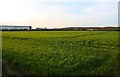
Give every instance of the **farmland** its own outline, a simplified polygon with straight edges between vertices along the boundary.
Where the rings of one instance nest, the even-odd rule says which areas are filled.
[[[118,32],[116,31],[3,31],[2,34],[2,51],[3,61],[8,61],[6,62],[12,67],[19,70],[20,71],[24,72],[24,74],[35,75],[94,75],[113,74],[110,72],[112,72],[117,69],[118,65]]]

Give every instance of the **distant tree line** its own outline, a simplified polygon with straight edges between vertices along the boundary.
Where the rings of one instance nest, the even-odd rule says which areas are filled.
[[[52,29],[42,28],[31,29],[34,31],[119,31],[120,29],[120,27],[67,27],[65,28],[56,28]]]

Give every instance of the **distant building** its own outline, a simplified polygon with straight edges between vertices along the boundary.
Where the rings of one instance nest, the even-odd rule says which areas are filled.
[[[95,29],[86,29],[89,31],[93,31]]]
[[[31,30],[32,27],[30,26],[10,26],[4,25],[0,25],[0,30]]]

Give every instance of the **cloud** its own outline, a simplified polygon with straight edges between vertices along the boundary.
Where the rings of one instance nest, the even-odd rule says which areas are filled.
[[[87,4],[91,4],[92,5],[87,6],[83,5],[78,5],[75,7],[73,6],[75,5],[73,1],[70,3],[73,3],[74,5],[69,6],[68,5],[72,0],[71,0],[68,2],[66,1],[64,6],[58,2],[50,2],[41,2],[41,0],[1,0],[0,5],[0,24],[4,24],[25,25],[33,25],[34,27],[34,28],[39,26],[40,27],[55,27],[68,26],[72,26],[89,25],[113,25],[117,23],[117,2],[115,3],[114,4],[113,0],[109,0],[113,2],[97,2],[92,4],[90,3],[92,2],[88,2]],[[82,2],[78,2],[81,4],[83,3],[80,3],[88,0],[78,0],[81,1]],[[76,13],[71,13],[75,11]],[[79,12],[76,10],[80,10]],[[105,1],[109,1],[107,0],[105,0]],[[44,0],[46,1],[48,0]]]
[[[120,0],[34,0],[37,2],[118,2]]]
[[[31,1],[23,0],[25,1],[21,0],[2,0],[0,3],[0,12],[1,10],[0,15],[0,22],[6,22],[7,21],[8,22],[15,21],[13,22],[18,21],[23,21],[29,17],[31,13],[29,12],[32,12],[32,8],[30,7],[32,7],[32,3],[29,2]]]
[[[58,9],[56,8],[59,12],[52,14],[54,12],[51,12],[50,17],[51,15],[51,19],[48,20],[49,24],[46,23],[46,25],[50,25],[65,26],[74,26],[89,25],[93,26],[97,25],[95,26],[101,25],[99,26],[104,25],[102,26],[109,25],[117,25],[117,3],[113,3],[109,2],[111,3],[95,3],[95,5],[87,7],[87,8],[80,10],[82,11],[78,14],[65,13],[64,10],[65,12],[66,8]],[[55,11],[54,9],[53,11]],[[49,11],[48,13],[50,13]]]
[[[117,3],[97,3],[97,4],[91,7],[87,7],[89,8],[83,10],[82,13],[82,15],[80,15],[94,21],[93,25],[94,24],[101,24],[99,23],[106,25],[104,24],[117,24],[117,22],[115,23],[113,20],[115,19],[117,21],[118,13],[117,7]]]

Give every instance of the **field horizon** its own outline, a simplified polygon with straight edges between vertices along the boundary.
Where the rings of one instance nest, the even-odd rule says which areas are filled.
[[[3,62],[8,63],[10,67],[15,69],[20,72],[23,72],[20,74],[25,75],[115,75],[119,73],[117,72],[119,65],[117,59],[118,61],[118,31],[3,31],[2,34],[2,54]],[[5,73],[3,70],[3,75],[7,75],[10,73]]]

